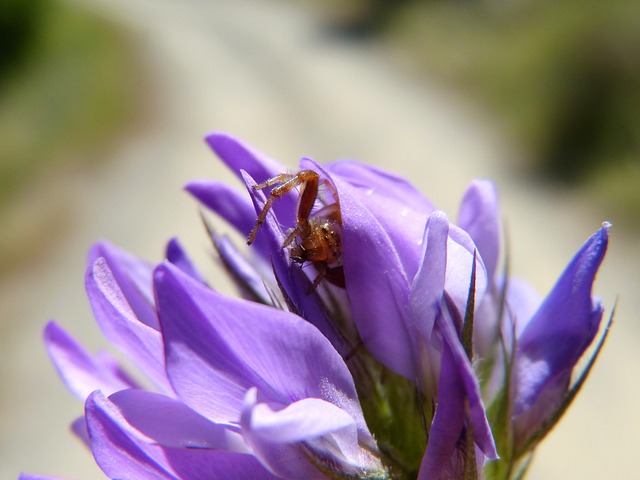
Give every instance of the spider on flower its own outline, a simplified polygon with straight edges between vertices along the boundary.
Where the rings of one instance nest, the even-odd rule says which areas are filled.
[[[302,170],[295,174],[283,173],[268,179],[262,183],[254,185],[252,189],[259,190],[272,187],[265,204],[247,240],[248,245],[252,244],[269,211],[277,199],[288,193],[297,187],[302,186],[296,216],[296,226],[288,231],[282,247],[290,247],[290,259],[297,264],[311,263],[316,269],[318,274],[310,286],[309,292],[314,291],[323,279],[337,286],[344,288],[345,284],[342,262],[342,223],[338,196],[334,186],[327,180],[321,181],[332,194],[334,202],[323,206],[310,216],[317,199],[321,180],[314,170]]]

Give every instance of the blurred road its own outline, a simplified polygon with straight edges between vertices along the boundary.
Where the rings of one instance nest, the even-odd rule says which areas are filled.
[[[210,276],[208,244],[201,227],[196,205],[180,188],[187,180],[200,177],[229,178],[200,139],[210,130],[224,130],[237,135],[293,168],[302,154],[323,162],[350,157],[389,169],[409,178],[454,219],[459,197],[472,177],[491,177],[498,184],[508,225],[513,272],[528,279],[542,292],[546,292],[582,242],[606,219],[592,210],[587,199],[541,187],[509,173],[516,153],[504,144],[489,120],[467,105],[442,85],[418,83],[379,45],[344,42],[329,35],[317,19],[291,2],[261,0],[85,0],[82,4],[116,20],[133,33],[140,62],[148,72],[149,120],[110,152],[95,152],[107,158],[97,170],[61,172],[59,177],[28,192],[31,206],[64,210],[66,222],[43,241],[43,254],[0,286],[0,314],[2,319],[0,417],[0,478],[15,478],[20,470],[86,479],[102,478],[89,453],[68,433],[67,424],[82,411],[82,404],[65,391],[49,363],[41,343],[41,328],[50,317],[58,320],[94,350],[103,346],[83,292],[84,254],[93,241],[103,236],[143,257],[158,261],[167,238],[177,234]],[[614,228],[610,251],[596,288],[608,306],[621,296],[616,325],[601,360],[575,406],[539,451],[529,479],[566,479],[633,478],[636,471],[632,460],[640,447],[639,331],[636,312],[640,311],[640,261],[633,240],[623,238],[621,229]]]

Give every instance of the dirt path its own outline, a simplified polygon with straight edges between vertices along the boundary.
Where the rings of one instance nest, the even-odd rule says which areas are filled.
[[[150,260],[160,258],[165,240],[178,233],[201,266],[207,264],[208,252],[194,203],[180,189],[189,178],[227,177],[200,139],[209,130],[225,130],[243,138],[294,168],[298,158],[306,154],[322,162],[345,157],[366,161],[408,176],[454,219],[459,197],[472,177],[491,177],[498,183],[508,221],[514,272],[530,279],[543,292],[547,290],[578,247],[605,219],[589,209],[588,200],[543,189],[508,174],[512,154],[482,116],[465,106],[441,86],[419,84],[402,71],[379,46],[343,43],[330,37],[308,13],[292,7],[289,2],[249,0],[208,1],[202,0],[91,0],[86,3],[131,29],[137,39],[141,63],[151,72],[152,120],[110,153],[102,169],[85,172],[62,172],[57,182],[31,193],[36,202],[60,202],[71,220],[53,233],[42,259],[0,287],[0,313],[10,327],[0,344],[2,358],[0,406],[0,478],[15,478],[19,469],[85,479],[102,478],[90,456],[67,432],[67,424],[83,407],[63,389],[49,364],[40,341],[42,327],[48,318],[55,318],[95,349],[103,345],[93,324],[82,286],[85,251],[96,238],[105,237]],[[640,405],[638,328],[635,324],[640,301],[634,287],[640,284],[640,262],[632,241],[620,238],[614,228],[612,247],[596,289],[609,305],[621,294],[618,322],[602,360],[574,408],[539,453],[529,478],[632,478],[631,460],[640,445]]]

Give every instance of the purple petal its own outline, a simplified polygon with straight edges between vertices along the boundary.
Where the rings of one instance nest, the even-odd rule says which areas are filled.
[[[91,392],[99,388],[110,393],[120,390],[135,387],[134,383],[128,380],[126,375],[116,365],[115,358],[108,362],[104,361],[105,357],[93,357],[89,353],[55,322],[51,321],[46,326],[44,332],[44,339],[47,350],[58,372],[66,386],[74,395],[82,400],[86,399]]]
[[[205,451],[189,449],[166,449],[167,458],[179,479],[190,480],[275,480],[279,479],[273,475],[252,455],[232,452],[214,451]]]
[[[178,400],[159,394],[142,390],[130,389],[113,394],[109,398],[118,409],[123,418],[133,427],[162,446],[180,448],[203,448],[248,453],[247,449],[238,433],[233,431],[229,426],[216,424],[195,412]]]
[[[446,480],[458,478],[462,478],[461,474],[464,470],[464,457],[457,454],[458,442],[464,438],[463,432],[466,419],[465,388],[449,346],[445,342],[442,353],[442,363],[438,391],[438,401],[434,419],[429,432],[429,441],[422,462],[418,478],[420,480]]]
[[[242,422],[243,435],[262,463],[266,465],[269,470],[280,478],[296,479],[294,478],[316,479],[320,480],[326,478],[311,463],[307,453],[302,451],[301,445],[272,442],[262,436],[258,432],[254,432],[252,425],[253,421],[254,410],[257,405],[257,392],[255,388],[248,391],[242,415]]]
[[[71,424],[71,430],[85,445],[90,446],[90,442],[89,435],[86,424],[86,420],[84,416],[75,419]]]
[[[345,428],[352,428],[354,439],[357,443],[357,435],[354,419],[343,410],[331,403],[317,398],[306,398],[293,403],[275,413],[266,403],[254,404],[250,410],[244,410],[250,417],[243,426],[254,436],[262,437],[268,441],[276,443],[292,443],[317,438]]]
[[[211,419],[219,421],[238,421],[245,393],[253,385],[269,400],[284,405],[309,397],[322,398],[329,401],[341,394],[345,403],[359,407],[353,381],[343,360],[316,328],[295,315],[258,304],[223,296],[195,282],[170,265],[165,263],[156,269],[155,282],[161,324],[165,340],[168,373],[179,396],[193,409]],[[217,392],[213,398],[209,392]]]
[[[222,236],[215,235],[212,231],[212,239],[223,263],[231,275],[244,298],[251,299],[255,299],[265,304],[270,304],[271,300],[263,278],[257,270],[255,265],[250,264],[240,253],[231,241],[226,235]]]
[[[382,229],[391,242],[393,249],[388,251],[388,256],[397,256],[407,277],[412,279],[418,268],[420,257],[420,245],[427,216],[435,210],[431,202],[407,182],[380,170],[365,166],[347,162],[340,162],[323,167],[307,159],[301,166],[323,172],[334,184],[338,191],[343,221],[343,243],[345,248],[357,248],[358,244],[368,232],[359,230],[363,223],[363,218],[356,225],[351,225],[359,213],[369,216],[368,223],[375,219],[371,226],[376,229]],[[385,263],[377,265],[378,271]],[[344,178],[340,172],[346,173]],[[366,251],[360,254],[366,256]],[[346,251],[344,257],[348,259]]]
[[[251,389],[247,394],[242,416],[242,426],[243,434],[256,453],[273,472],[284,478],[323,478],[308,457],[310,452],[318,464],[325,464],[326,471],[336,470],[344,476],[357,474],[369,470],[378,471],[381,467],[379,461],[359,447],[356,423],[349,414],[334,404],[318,399],[302,399],[277,412],[272,410],[267,404],[257,402],[255,389]]]
[[[447,344],[450,351],[453,364],[457,370],[458,375],[462,385],[468,406],[470,420],[473,430],[473,436],[476,444],[489,459],[498,459],[495,443],[487,417],[485,408],[481,397],[479,384],[470,361],[460,341],[457,329],[454,325],[453,320],[444,309],[445,314],[438,317],[438,326],[443,336],[443,344]],[[442,401],[439,393],[438,402]],[[442,379],[443,372],[440,376]]]
[[[20,473],[18,479],[19,480],[65,480],[61,477],[58,477],[46,476],[34,474]]]
[[[152,282],[152,265],[139,259],[107,242],[103,241],[95,244],[90,250],[88,256],[88,265],[92,265],[98,258],[104,258],[115,280],[135,315],[141,322],[157,330],[159,326],[153,305]]]
[[[474,441],[488,459],[498,459],[494,441],[480,396],[479,386],[469,361],[460,342],[451,318],[440,316],[438,324],[443,335],[443,343],[436,412],[429,434],[429,439],[420,470],[419,480],[461,478],[461,474],[464,470],[464,457],[456,450],[467,447],[459,443],[465,439],[464,432],[466,422],[470,419]]]
[[[445,214],[437,211],[428,218],[423,241],[423,257],[418,271],[411,286],[410,303],[412,316],[411,325],[418,332],[419,337],[413,340],[417,345],[415,349],[420,369],[417,375],[420,387],[425,391],[436,391],[440,359],[440,351],[435,348],[432,336],[434,332],[435,322],[441,311],[440,305],[443,297],[447,262],[447,247],[449,228],[449,223]]]
[[[212,180],[199,180],[189,182],[184,188],[204,205],[227,221],[244,236],[248,236],[256,221],[256,213],[248,195],[244,192],[220,182]]]
[[[496,270],[499,259],[502,230],[497,192],[493,183],[489,181],[475,180],[471,184],[464,195],[458,215],[458,225],[469,234],[475,244],[487,270],[488,277],[491,284],[496,280]]]
[[[470,236],[463,230],[456,225],[450,224],[449,229],[449,236],[447,244],[447,269],[445,283],[445,290],[456,306],[459,314],[463,317],[466,310],[472,274],[476,246]],[[487,290],[488,281],[487,272],[481,257],[475,254],[475,305],[477,310]]]
[[[422,370],[426,388],[433,384],[437,370],[437,353],[431,346],[433,328],[441,310],[440,305],[445,291],[455,306],[459,315],[464,317],[472,274],[472,267],[474,260],[474,245],[469,236],[458,227],[451,225],[444,213],[437,211],[429,216],[424,234],[421,264],[411,286],[410,302],[411,310],[411,324],[419,332],[426,347],[420,355],[431,358],[421,358]],[[476,306],[486,290],[486,274],[480,259],[476,257]]]
[[[285,166],[251,147],[239,140],[227,134],[216,132],[207,136],[206,140],[210,147],[238,178],[243,179],[242,171],[246,172],[249,176],[261,182],[287,171]],[[286,225],[295,225],[296,202],[295,195],[291,194],[280,198],[273,208],[279,219]]]
[[[166,466],[161,465],[162,451],[161,447],[135,441],[127,430],[128,426],[120,413],[101,392],[97,391],[88,397],[85,406],[87,425],[90,437],[92,452],[98,465],[109,478],[129,478],[160,479],[176,478]]]
[[[251,177],[259,179],[261,181],[287,171],[285,166],[262,153],[236,138],[227,134],[220,132],[214,132],[206,136],[206,141],[210,147],[227,166],[240,178],[240,170],[246,171]]]
[[[201,449],[174,448],[164,447],[147,442],[126,420],[115,405],[100,392],[95,392],[87,399],[86,406],[87,423],[90,434],[92,451],[100,468],[111,478],[177,479],[202,480],[222,480],[230,478],[245,480],[274,478],[250,455],[239,453]]]
[[[403,178],[386,171],[367,165],[351,161],[340,161],[325,166],[326,170],[333,176],[337,176],[354,187],[363,190],[365,193],[371,191],[368,195],[380,196],[385,199],[391,199],[395,202],[407,206],[418,212],[428,213],[436,209],[434,205],[417,189]]]
[[[114,345],[122,350],[154,383],[166,393],[171,393],[172,389],[166,376],[164,365],[164,355],[161,335],[159,331],[139,321],[127,302],[104,259],[98,259],[88,270],[86,276],[86,287],[94,315],[106,338]]]
[[[608,241],[608,225],[605,225],[589,239],[574,257],[550,293],[523,330],[517,345],[515,369],[516,405],[514,414],[518,415],[533,406],[549,384],[556,384],[559,378],[568,378],[576,363],[590,344],[598,331],[603,310],[599,302],[592,299],[591,292],[595,276],[606,252]],[[549,403],[549,411],[553,411],[555,405]]]
[[[177,238],[173,238],[168,243],[166,249],[166,257],[168,261],[176,266],[196,280],[204,284],[207,282],[197,269],[192,261],[189,257]]]
[[[464,266],[468,261],[473,262],[473,256],[465,249],[459,249],[460,244],[451,240],[451,234],[455,227],[451,226],[443,212],[435,212],[429,217],[425,231],[425,246],[422,264],[413,284],[411,302],[414,326],[427,346],[427,351],[432,342],[432,335],[436,327],[441,332],[443,347],[447,346],[452,365],[445,365],[442,358],[439,384],[451,389],[453,395],[462,392],[462,402],[468,401],[475,442],[489,458],[496,458],[495,446],[481,398],[478,382],[466,353],[459,339],[458,330],[451,317],[441,306],[444,296],[443,288],[447,289],[447,278],[459,275],[466,278],[466,291],[471,280],[471,269]],[[450,413],[448,405],[440,416],[446,419],[450,414],[455,416],[450,420],[443,420],[438,429],[457,428],[454,407]],[[425,374],[435,377],[437,359],[432,358],[438,354],[432,351],[430,359],[421,359],[421,363],[430,365],[431,369]],[[442,393],[438,387],[438,405],[449,402],[448,392]],[[446,370],[456,367],[456,376],[452,379],[442,379],[446,375],[451,375]],[[467,252],[467,258],[461,263],[461,251]],[[440,432],[449,435],[459,435],[460,429],[456,432]],[[427,384],[434,382],[434,378],[425,378]],[[455,309],[462,308],[454,302]],[[454,381],[460,383],[459,387],[454,385]],[[464,315],[464,309],[457,314]],[[458,270],[469,273],[459,274]],[[461,410],[464,418],[465,408]]]
[[[299,265],[292,264],[286,249],[282,247],[285,237],[281,225],[290,225],[283,222],[280,216],[268,215],[261,229],[262,238],[265,242],[265,247],[269,253],[269,257],[273,267],[274,274],[281,287],[285,291],[289,301],[293,305],[295,313],[301,316],[318,328],[322,333],[342,355],[346,355],[354,347],[345,344],[342,337],[336,331],[324,305],[318,296],[309,294],[310,281]],[[253,179],[244,172],[244,179],[256,207],[256,211],[260,211],[264,205],[266,199],[263,192],[254,190],[252,186],[256,184]]]
[[[378,360],[396,372],[410,379],[415,378],[414,367],[411,351],[411,339],[407,330],[410,281],[412,274],[407,271],[399,250],[409,251],[407,242],[412,243],[412,248],[415,252],[420,239],[403,239],[399,244],[378,210],[371,211],[363,194],[337,177],[332,179],[339,193],[342,218],[343,262],[346,286],[354,321],[365,346]],[[418,262],[416,253],[415,266],[416,271]]]
[[[449,221],[443,212],[438,211],[429,216],[424,233],[423,246],[423,257],[418,271],[411,286],[412,324],[427,342],[430,342],[436,318],[440,312],[440,304],[444,293],[447,262],[447,245],[449,230]]]

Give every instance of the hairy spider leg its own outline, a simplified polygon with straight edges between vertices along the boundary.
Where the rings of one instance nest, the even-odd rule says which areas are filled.
[[[293,236],[289,235],[283,246],[285,246],[292,242],[297,235],[303,231],[316,199],[318,188],[318,174],[311,170],[303,170],[295,174],[289,174],[285,173],[277,175],[269,179],[262,183],[254,185],[252,189],[259,190],[276,185],[278,185],[270,191],[264,206],[258,217],[257,221],[249,235],[247,241],[248,246],[252,244],[261,225],[265,222],[267,214],[276,200],[288,193],[299,185],[304,185],[300,197],[300,201],[297,213],[297,223],[296,227],[292,233],[296,232]]]

